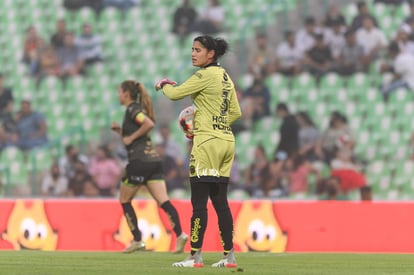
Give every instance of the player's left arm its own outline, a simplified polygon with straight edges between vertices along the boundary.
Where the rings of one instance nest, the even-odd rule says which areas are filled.
[[[129,145],[130,144],[135,140],[142,136],[146,135],[154,126],[154,122],[141,111],[134,113],[133,116],[134,121],[137,125],[141,126],[134,132],[131,135],[123,137],[123,141],[125,145]]]
[[[229,109],[229,123],[230,125],[234,123],[235,121],[241,117],[241,111],[239,103],[237,97],[235,89],[233,88],[231,95]]]
[[[200,73],[198,71],[194,74],[188,79],[185,82],[178,86],[174,86],[167,84],[163,86],[162,90],[163,92],[169,99],[174,100],[178,100],[195,93],[197,93],[205,88],[208,84],[208,79]]]

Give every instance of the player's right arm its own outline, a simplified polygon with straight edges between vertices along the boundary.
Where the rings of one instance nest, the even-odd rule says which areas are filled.
[[[169,84],[164,85],[162,89],[164,94],[171,100],[178,100],[190,95],[197,93],[204,89],[208,86],[209,78],[204,75],[199,71],[195,72],[190,78],[180,85],[175,87]]]

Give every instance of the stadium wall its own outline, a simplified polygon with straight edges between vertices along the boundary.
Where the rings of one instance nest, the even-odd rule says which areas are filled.
[[[292,201],[248,201],[231,201],[231,208],[234,218],[235,229],[234,237],[236,251],[301,252],[369,252],[414,253],[414,240],[411,235],[414,230],[414,202],[390,202]],[[70,250],[77,251],[121,251],[132,239],[122,214],[122,209],[116,200],[0,200],[0,249]],[[139,224],[148,249],[155,251],[171,251],[175,245],[175,237],[169,224],[167,216],[159,210],[154,200],[136,200],[134,206],[138,213]],[[208,227],[203,246],[203,251],[221,251],[217,218],[210,203]],[[173,200],[180,214],[183,228],[188,233],[191,214],[191,205],[189,201]],[[186,251],[190,248],[187,243]]]

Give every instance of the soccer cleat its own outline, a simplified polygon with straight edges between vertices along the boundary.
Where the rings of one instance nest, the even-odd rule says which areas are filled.
[[[145,243],[142,241],[134,241],[122,252],[125,253],[131,253],[137,251],[145,250]]]
[[[188,235],[183,232],[177,239],[176,244],[176,245],[175,249],[173,253],[177,254],[182,253],[184,252],[184,248],[186,243],[187,243],[188,239]]]
[[[201,250],[199,250],[193,255],[188,256],[185,260],[178,262],[172,264],[173,267],[182,267],[199,268],[204,266],[203,261],[201,255]]]
[[[237,264],[235,258],[233,249],[219,261],[213,264],[212,263],[212,267],[222,268],[223,267],[232,268],[237,267]]]

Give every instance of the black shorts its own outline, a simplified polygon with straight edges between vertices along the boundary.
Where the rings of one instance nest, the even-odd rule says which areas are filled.
[[[127,164],[126,169],[126,175],[122,178],[122,183],[126,185],[135,186],[148,183],[148,181],[155,180],[160,180],[164,179],[162,161],[149,162],[145,162],[138,160],[133,160]]]

